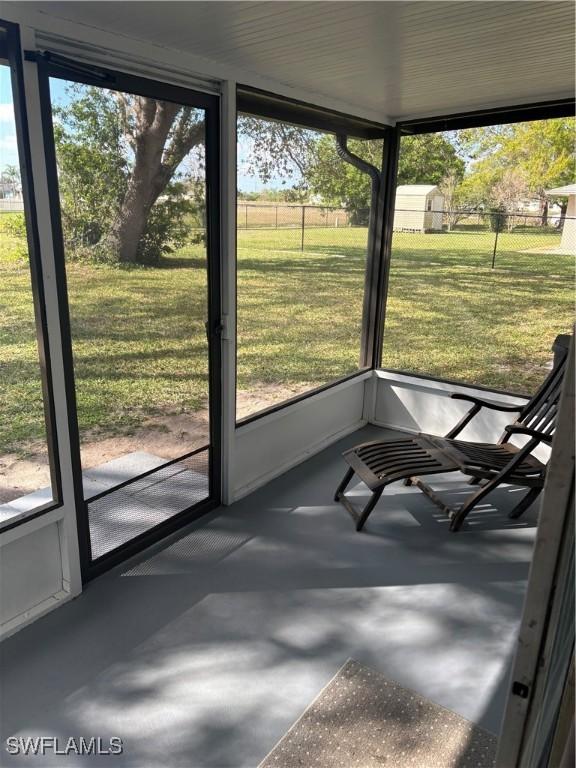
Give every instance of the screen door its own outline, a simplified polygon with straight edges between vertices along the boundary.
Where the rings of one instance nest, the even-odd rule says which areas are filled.
[[[219,502],[218,397],[219,340],[218,271],[218,97],[51,58],[39,68],[48,150],[52,155],[53,214],[65,287],[61,310],[69,345],[69,382],[80,533],[86,577],[130,555]]]

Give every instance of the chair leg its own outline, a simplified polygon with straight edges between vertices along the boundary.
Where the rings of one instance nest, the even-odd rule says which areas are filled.
[[[346,472],[343,479],[339,485],[335,493],[334,498],[335,501],[339,501],[345,490],[349,484],[354,474],[354,470],[350,467]]]
[[[450,530],[455,531],[459,530],[465,518],[475,505],[499,485],[505,482],[513,475],[514,471],[534,448],[538,444],[538,440],[533,438],[515,453],[514,458],[492,478],[487,482],[479,487],[478,491],[468,497],[464,504],[456,511],[451,519]]]
[[[450,527],[450,531],[455,532],[459,530],[469,512],[487,495],[496,487],[500,484],[501,478],[498,476],[484,485],[480,486],[479,490],[469,496],[460,508],[456,510],[451,518]]]
[[[526,510],[538,497],[541,492],[542,488],[531,488],[528,492],[516,506],[509,512],[508,517],[511,519],[518,519]]]
[[[370,499],[364,508],[356,524],[356,530],[361,531],[365,523],[381,496],[384,489],[384,485],[374,491]]]

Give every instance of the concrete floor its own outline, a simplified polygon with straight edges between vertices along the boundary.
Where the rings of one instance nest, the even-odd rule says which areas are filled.
[[[151,553],[90,583],[83,595],[7,640],[2,646],[2,736],[119,737],[123,739],[124,753],[115,757],[2,757],[1,765],[78,766],[97,762],[134,768],[254,768],[350,656],[493,731],[498,731],[535,533],[534,509],[518,521],[508,521],[504,513],[518,497],[518,491],[503,488],[493,499],[499,510],[487,504],[459,534],[450,534],[442,516],[417,489],[394,485],[385,493],[362,534],[357,534],[346,511],[331,498],[345,467],[339,455],[346,447],[385,433],[371,426],[339,442],[235,505],[215,512]],[[438,477],[435,484],[451,497],[463,492],[461,476]],[[358,501],[366,489],[357,485]]]

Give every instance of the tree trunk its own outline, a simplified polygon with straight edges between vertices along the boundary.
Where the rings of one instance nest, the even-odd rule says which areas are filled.
[[[181,107],[175,104],[142,97],[135,97],[134,110],[136,117],[136,129],[130,135],[132,148],[134,153],[134,164],[125,195],[117,215],[112,224],[107,240],[107,245],[115,255],[117,260],[124,263],[135,263],[138,258],[138,246],[145,231],[151,208],[171,178],[174,168],[163,164],[163,156],[170,131]]]
[[[123,263],[136,263],[138,259],[138,247],[146,228],[151,209],[157,198],[140,177],[145,174],[135,172],[142,170],[136,167],[119,212],[111,228],[107,245],[116,256],[117,260]]]
[[[541,226],[543,227],[547,226],[548,222],[548,200],[544,198],[541,202]]]
[[[558,227],[561,231],[563,228],[566,216],[568,204],[567,199],[566,201],[558,201],[558,205],[560,206],[560,217]]]
[[[204,139],[204,123],[194,121],[194,110],[189,107],[142,97],[134,97],[133,104],[120,94],[119,102],[124,115],[130,108],[135,118],[135,130],[126,123],[127,134],[134,154],[134,164],[125,195],[117,215],[111,226],[106,245],[121,263],[136,263],[138,259],[138,249],[147,226],[149,216],[154,204],[166,188],[179,165],[190,149]]]

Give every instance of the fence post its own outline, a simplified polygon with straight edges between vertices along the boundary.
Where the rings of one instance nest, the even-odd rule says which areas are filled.
[[[494,269],[495,267],[495,263],[497,248],[498,238],[500,226],[499,228],[499,220],[497,220],[494,245],[492,257],[492,261],[491,268]]]
[[[276,205],[275,210],[275,229],[278,229],[278,205]]]
[[[245,228],[247,231],[248,227],[248,205],[245,205]]]
[[[305,210],[306,208],[303,204],[302,209],[301,234],[301,252],[305,251],[304,250],[305,227]]]

